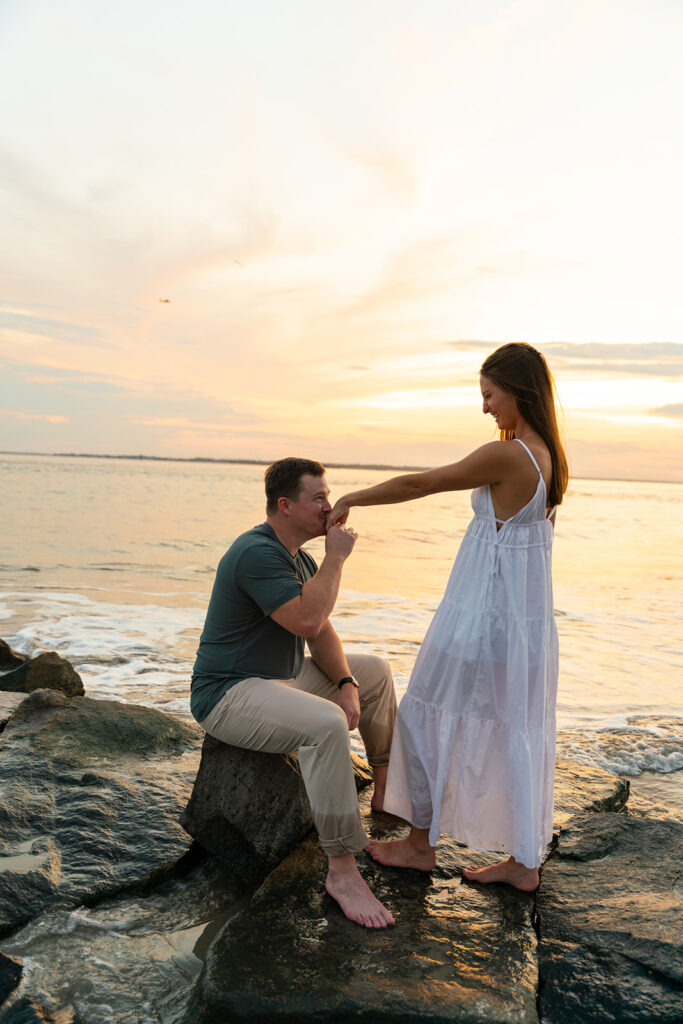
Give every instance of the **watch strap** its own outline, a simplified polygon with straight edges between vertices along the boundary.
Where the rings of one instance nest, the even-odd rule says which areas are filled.
[[[358,684],[353,677],[349,675],[344,677],[339,681],[338,686],[339,690],[344,684],[350,683],[358,689]]]

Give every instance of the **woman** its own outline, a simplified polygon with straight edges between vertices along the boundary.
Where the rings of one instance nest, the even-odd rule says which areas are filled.
[[[344,522],[351,507],[397,503],[445,491],[475,488],[471,499],[475,515],[463,539],[444,596],[424,640],[397,717],[384,807],[413,825],[407,838],[369,844],[369,853],[382,864],[428,871],[434,867],[436,839],[445,831],[472,848],[505,852],[509,857],[494,866],[465,868],[464,877],[479,882],[506,882],[524,891],[534,891],[539,885],[539,864],[551,838],[555,747],[555,704],[557,681],[557,634],[553,615],[551,557],[555,508],[561,501],[568,482],[568,469],[556,422],[551,374],[542,355],[528,344],[504,344],[483,362],[480,380],[484,413],[494,416],[501,439],[482,446],[457,463],[421,473],[404,475],[340,498],[327,523]]]

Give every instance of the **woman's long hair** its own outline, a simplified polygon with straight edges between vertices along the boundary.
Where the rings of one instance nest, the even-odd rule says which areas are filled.
[[[549,505],[560,505],[567,486],[569,473],[567,460],[560,437],[554,404],[554,381],[543,355],[527,343],[510,343],[500,347],[487,357],[479,372],[503,390],[512,394],[516,400],[519,411],[526,421],[541,437],[548,447],[552,462],[552,477],[548,497]],[[514,439],[514,431],[500,430],[501,440]]]

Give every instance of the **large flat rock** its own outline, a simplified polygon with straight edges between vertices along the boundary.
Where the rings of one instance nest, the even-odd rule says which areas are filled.
[[[541,1016],[545,1024],[677,1024],[683,1021],[683,885],[682,876],[683,826],[677,822],[635,818],[625,814],[607,813],[577,817],[560,835],[558,845],[544,867],[542,884],[536,899],[539,930],[540,1001]]]
[[[461,881],[461,869],[472,853],[447,839],[439,845],[438,868],[430,875],[386,869],[359,855],[359,865],[367,882],[398,918],[396,928],[369,932],[347,920],[323,889],[327,863],[315,837],[308,838],[271,873],[246,910],[232,920],[212,948],[187,1020],[193,1024],[220,1024],[242,1020],[265,1022],[367,1022],[371,1024],[481,1022],[536,1023],[536,936],[532,921],[533,898],[504,887],[480,887]],[[369,793],[361,798],[366,828],[378,838],[404,830],[396,818],[369,815]]]
[[[383,868],[362,855],[357,859],[363,876],[398,919],[396,927],[375,933],[348,922],[324,891],[325,859],[313,835],[302,843],[266,880],[245,910],[230,922],[211,949],[186,1024],[220,1024],[237,1021],[345,1024],[352,1021],[446,1024],[477,1022],[537,1022],[538,965],[533,896],[502,886],[479,886],[461,879],[465,864],[494,862],[498,855],[476,853],[446,837],[439,841],[436,870],[430,875]],[[556,773],[556,831],[578,813],[622,808],[628,797],[628,784],[607,772],[561,760]],[[360,800],[367,831],[377,839],[405,834],[406,824],[391,816],[369,814],[369,795]]]
[[[39,690],[22,700],[0,736],[0,935],[7,934],[50,905],[86,903],[132,886],[145,885],[172,869],[191,843],[177,821],[189,795],[199,760],[201,730],[175,717],[137,705],[65,696],[52,690]]]

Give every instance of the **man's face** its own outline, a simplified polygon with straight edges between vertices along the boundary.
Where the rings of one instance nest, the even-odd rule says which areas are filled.
[[[325,534],[327,516],[332,509],[328,499],[329,491],[325,476],[315,476],[308,474],[303,474],[300,480],[301,488],[297,501],[289,501],[288,509],[292,525],[296,526],[301,535],[310,538]]]

